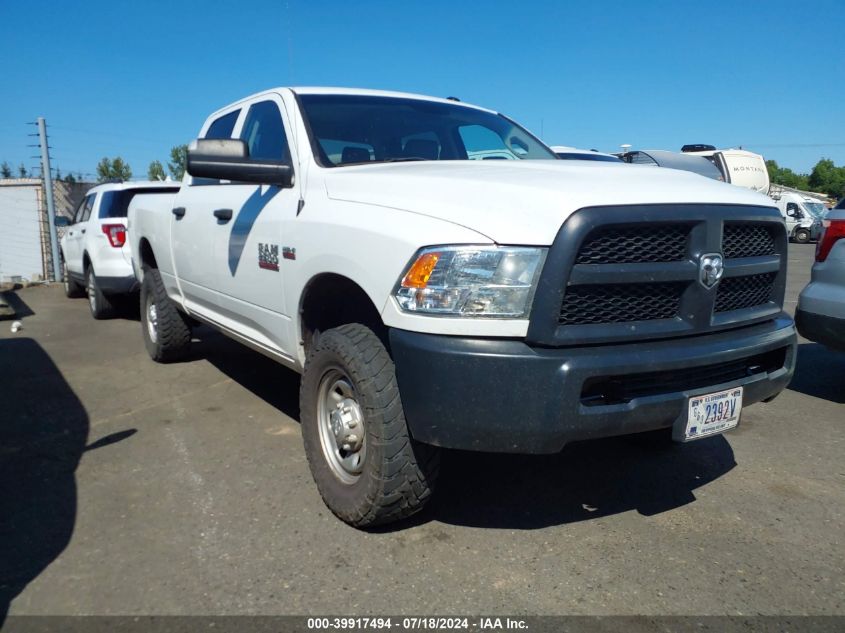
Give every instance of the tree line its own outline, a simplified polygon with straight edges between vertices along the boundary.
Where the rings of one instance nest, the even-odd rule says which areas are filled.
[[[0,178],[8,179],[13,178],[34,178],[36,177],[32,170],[28,170],[22,162],[17,168],[13,168],[7,161],[3,161],[0,165]],[[71,173],[64,175],[57,168],[54,180],[74,183],[82,180],[82,173],[75,176]]]
[[[771,182],[800,190],[824,193],[833,198],[838,199],[845,196],[845,166],[837,167],[831,159],[824,158],[818,161],[809,174],[797,173],[788,168],[779,166],[775,160],[767,160],[766,164]]]
[[[147,179],[164,181],[168,174],[173,181],[181,181],[185,171],[187,156],[187,145],[178,145],[171,148],[170,153],[170,159],[167,163],[167,173],[163,164],[158,160],[154,160],[149,164],[147,172]],[[130,180],[133,173],[130,165],[119,156],[112,159],[105,157],[98,163],[96,170],[98,182],[104,182],[115,179],[122,180]]]
[[[187,157],[187,145],[178,145],[171,148],[170,153],[170,159],[167,163],[167,171],[160,161],[154,160],[150,163],[147,172],[147,179],[152,180],[165,180],[168,174],[173,181],[181,181],[184,174]],[[113,180],[131,180],[133,173],[131,166],[119,156],[113,158],[105,157],[100,160],[96,167],[97,181],[101,183]],[[0,178],[29,178],[34,177],[33,173],[22,163],[15,169],[5,160],[0,166]],[[72,183],[83,181],[83,177],[80,172],[76,177],[71,172],[63,176],[60,170],[56,170],[54,180]]]

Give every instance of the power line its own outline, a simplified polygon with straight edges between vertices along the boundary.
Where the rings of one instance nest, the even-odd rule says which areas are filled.
[[[158,145],[172,143],[172,139],[169,141],[150,139],[149,137],[144,138],[124,135],[126,134],[113,133],[102,131],[97,131],[71,127],[54,125],[50,127],[53,129],[68,131],[91,136],[105,138],[115,138],[121,140],[125,140],[145,143],[151,145]]]

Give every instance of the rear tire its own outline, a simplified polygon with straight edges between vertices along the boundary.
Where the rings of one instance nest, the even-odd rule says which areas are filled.
[[[191,329],[173,301],[167,295],[159,272],[156,268],[144,267],[144,273],[140,299],[142,333],[146,349],[154,361],[164,363],[177,361],[183,359],[189,351],[191,340]]]
[[[810,232],[806,229],[799,229],[794,233],[794,238],[795,242],[802,244],[808,243],[810,240]]]
[[[79,298],[86,295],[85,288],[71,278],[65,261],[62,255],[61,260],[63,283],[63,287],[66,297],[71,298]]]
[[[86,288],[88,296],[90,310],[93,318],[99,320],[112,318],[115,313],[115,307],[109,297],[104,294],[97,283],[96,276],[93,266],[89,264],[86,270]]]
[[[432,494],[439,467],[439,452],[437,448],[415,442],[410,436],[405,419],[392,360],[380,339],[368,328],[359,324],[347,324],[320,334],[309,351],[300,388],[300,406],[302,431],[306,454],[313,477],[324,502],[335,515],[350,525],[361,528],[400,520],[421,510]]]

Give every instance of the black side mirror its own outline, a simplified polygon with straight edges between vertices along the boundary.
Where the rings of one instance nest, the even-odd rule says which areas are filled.
[[[293,170],[289,164],[280,160],[260,159],[250,159],[246,142],[236,139],[198,139],[188,148],[186,172],[195,177],[275,185],[285,188],[291,187],[293,183]]]
[[[70,219],[65,216],[56,216],[54,219],[54,223],[56,228],[60,228],[69,226],[71,224]]]

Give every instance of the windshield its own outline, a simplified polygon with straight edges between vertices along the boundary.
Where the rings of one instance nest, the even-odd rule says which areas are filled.
[[[804,205],[811,215],[816,218],[823,219],[826,215],[828,211],[824,204],[818,202],[814,203],[805,202]]]
[[[299,96],[315,154],[319,163],[325,167],[330,167],[373,162],[389,162],[431,160],[490,160],[555,159],[555,154],[528,132],[503,116],[457,104],[435,102],[418,99],[355,95],[320,95]]]

